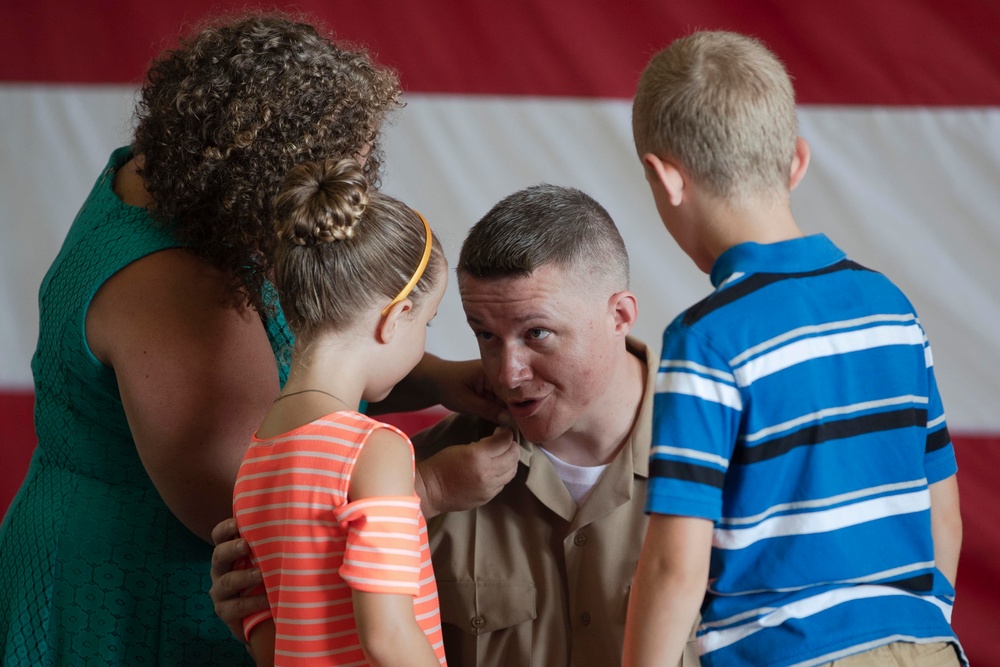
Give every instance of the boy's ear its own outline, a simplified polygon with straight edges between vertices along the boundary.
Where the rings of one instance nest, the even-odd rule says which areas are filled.
[[[805,139],[801,137],[797,137],[795,151],[790,172],[789,187],[789,191],[794,190],[806,173],[809,164],[811,151],[809,146]]]
[[[388,313],[380,318],[376,331],[376,337],[379,343],[386,344],[391,342],[396,332],[402,318],[406,316],[412,309],[413,305],[411,299],[405,299],[392,306]]]
[[[647,170],[647,177],[653,186],[660,185],[667,195],[667,201],[673,206],[677,206],[683,201],[685,180],[684,176],[678,167],[672,162],[663,159],[652,153],[647,153],[642,156],[641,160]]]

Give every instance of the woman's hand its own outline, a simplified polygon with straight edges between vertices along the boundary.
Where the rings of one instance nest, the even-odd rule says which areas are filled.
[[[237,562],[249,556],[249,548],[245,540],[240,538],[235,518],[229,518],[216,525],[212,532],[212,539],[216,546],[213,552],[211,571],[212,585],[210,591],[216,615],[225,622],[231,633],[240,641],[245,642],[242,619],[246,616],[268,608],[268,601],[266,595],[244,595],[245,591],[252,590],[262,582],[261,572],[258,568],[233,569]]]

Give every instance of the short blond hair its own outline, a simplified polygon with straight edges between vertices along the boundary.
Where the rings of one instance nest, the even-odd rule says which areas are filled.
[[[787,195],[790,171],[798,134],[794,92],[790,78],[781,61],[757,39],[731,32],[706,30],[677,40],[652,58],[640,78],[633,106],[632,122],[635,145],[640,156],[649,153],[678,162],[701,186],[716,196],[731,200]]]

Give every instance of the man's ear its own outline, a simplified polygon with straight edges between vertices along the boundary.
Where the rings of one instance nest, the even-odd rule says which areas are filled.
[[[614,293],[609,299],[609,309],[614,318],[615,332],[624,336],[628,335],[631,331],[637,319],[638,310],[636,297],[630,291],[625,290]]]
[[[402,319],[408,315],[413,307],[412,301],[407,298],[393,305],[387,314],[381,317],[377,326],[376,333],[376,338],[379,343],[384,344],[390,343],[393,338]]]
[[[667,201],[673,206],[677,206],[683,201],[685,180],[682,172],[674,163],[663,159],[652,153],[647,153],[642,156],[641,160],[647,171],[647,178],[653,186],[661,186],[667,195]]]
[[[806,173],[809,164],[811,151],[809,146],[805,139],[797,136],[795,153],[793,159],[790,172],[789,187],[790,191],[795,189]]]

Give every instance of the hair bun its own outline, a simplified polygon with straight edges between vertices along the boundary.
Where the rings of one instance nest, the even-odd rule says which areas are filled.
[[[358,223],[368,204],[369,183],[359,162],[355,158],[302,163],[292,168],[284,180],[275,201],[276,220],[275,225],[279,240],[301,245],[311,245],[351,239]]]

